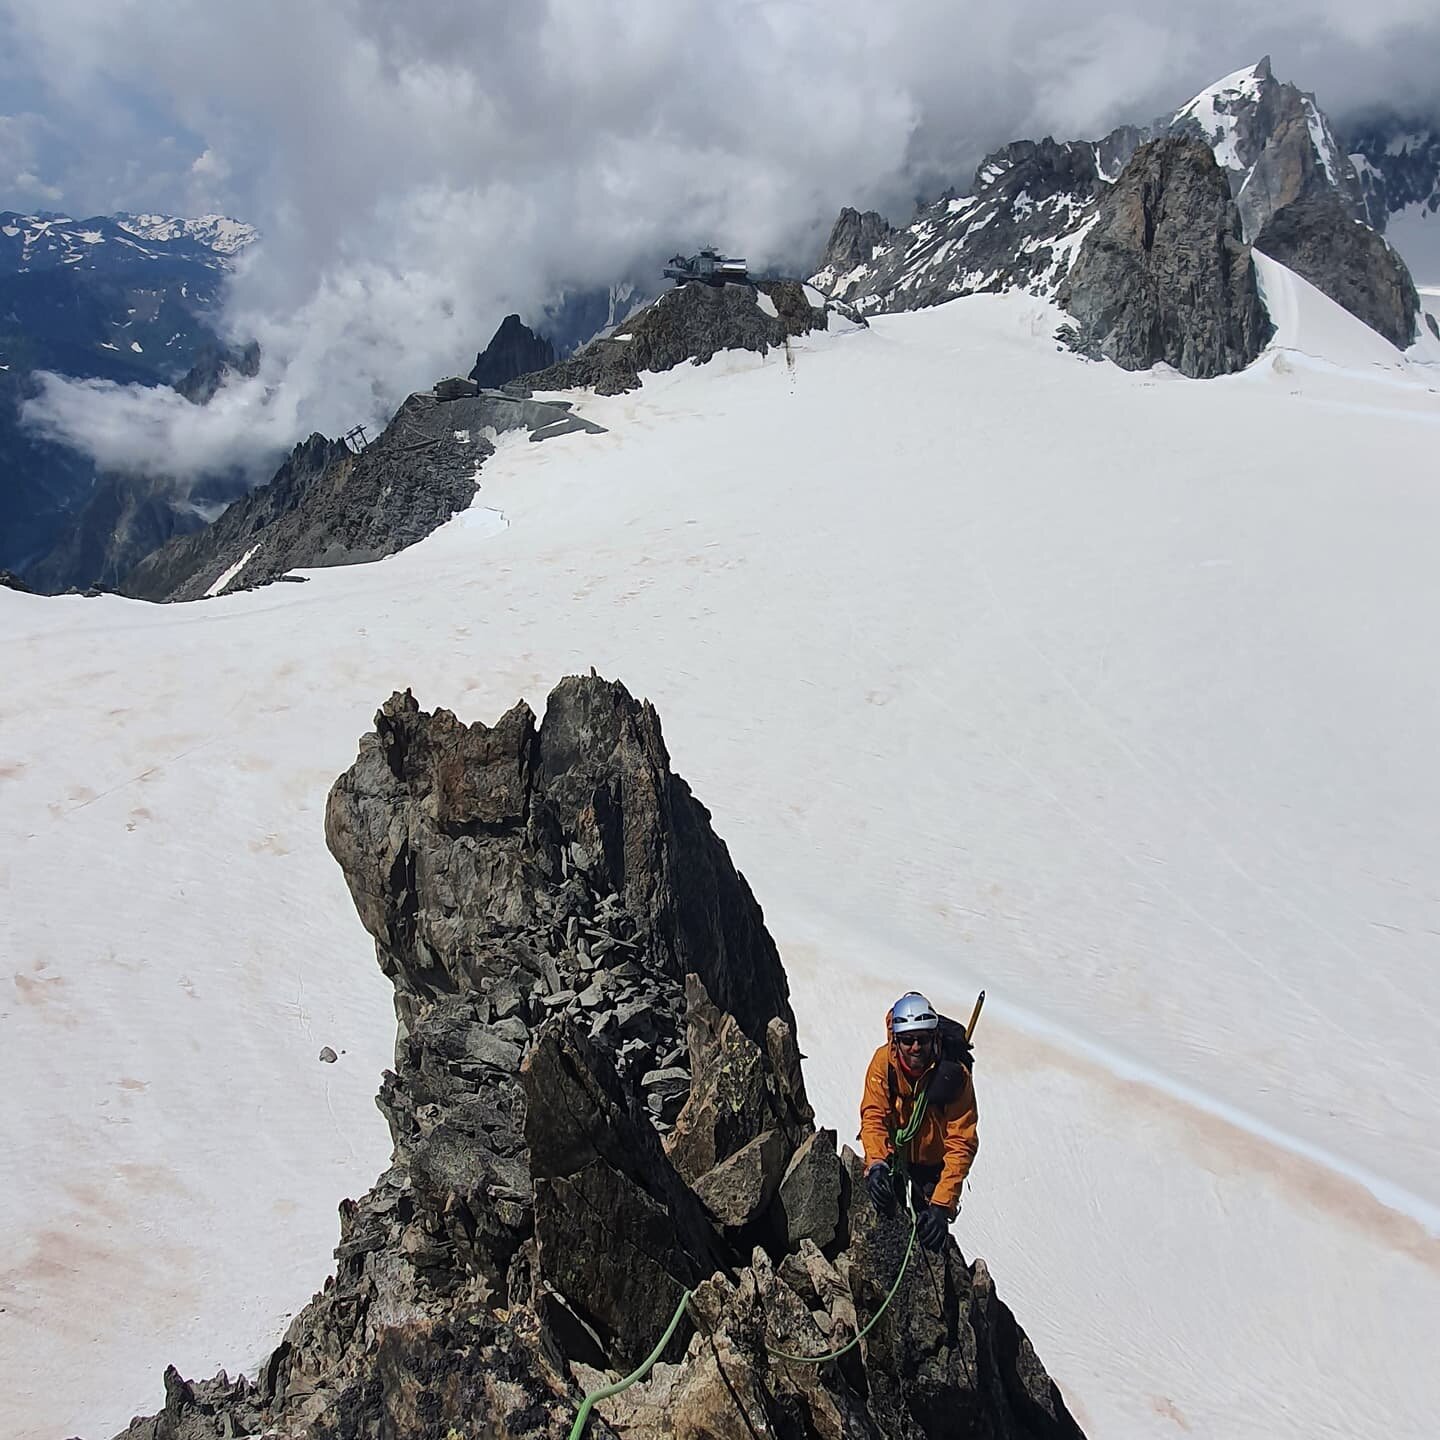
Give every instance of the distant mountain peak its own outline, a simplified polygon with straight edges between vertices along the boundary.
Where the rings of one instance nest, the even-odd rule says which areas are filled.
[[[138,215],[122,212],[112,217],[120,228],[139,238],[155,241],[166,241],[182,238],[192,239],[221,255],[231,256],[259,240],[259,232],[251,225],[220,214],[208,214],[193,218],[174,217],[150,213]]]
[[[1018,289],[1053,298],[1109,193],[1142,143],[1170,136],[1189,137],[1209,146],[1230,187],[1247,246],[1266,233],[1278,245],[1280,231],[1266,229],[1280,212],[1301,202],[1307,228],[1325,230],[1301,245],[1291,217],[1287,234],[1293,259],[1308,256],[1306,278],[1386,335],[1404,338],[1413,286],[1385,255],[1383,243],[1353,253],[1331,229],[1358,220],[1379,229],[1366,198],[1387,183],[1387,194],[1425,201],[1433,174],[1423,136],[1412,147],[1426,158],[1412,164],[1410,136],[1398,147],[1404,154],[1368,166],[1366,183],[1313,96],[1275,78],[1269,56],[1224,76],[1148,127],[1122,126],[1099,141],[1016,141],[984,157],[967,196],[943,196],[918,213],[906,229],[887,233],[877,226],[861,234],[854,211],[843,212],[813,283],[831,298],[848,301],[865,314],[921,308],[976,293]],[[1363,268],[1357,282],[1320,261],[1329,239]],[[1378,175],[1387,166],[1394,180]]]

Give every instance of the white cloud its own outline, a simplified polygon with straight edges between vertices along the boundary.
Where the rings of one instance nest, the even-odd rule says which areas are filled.
[[[332,432],[382,418],[406,391],[465,367],[508,309],[532,315],[557,286],[602,283],[677,247],[713,241],[758,263],[801,263],[814,255],[841,204],[875,205],[904,220],[915,195],[966,184],[983,151],[1018,136],[1098,134],[1123,120],[1147,121],[1219,76],[1271,52],[1278,74],[1314,90],[1334,112],[1386,98],[1433,103],[1440,16],[1432,0],[1215,1],[1207,6],[1138,0],[1079,7],[1056,0],[1018,0],[1007,6],[939,0],[728,0],[553,0],[519,8],[505,0],[441,0],[402,9],[385,0],[256,0],[247,7],[169,0],[122,8],[99,0],[0,0],[24,72],[43,81],[45,106],[93,178],[104,171],[110,208],[221,207],[260,226],[266,240],[234,284],[229,324],[265,347],[268,384],[243,392],[260,409],[250,432],[219,409],[156,429],[150,400],[107,397],[107,430],[133,402],[136,431],[200,455],[196,431],[214,423],[240,448],[252,432],[266,452],[283,424]],[[164,121],[169,147],[137,141],[134,96]]]

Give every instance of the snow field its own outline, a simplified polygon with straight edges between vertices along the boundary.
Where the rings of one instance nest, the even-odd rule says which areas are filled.
[[[914,985],[960,1016],[988,988],[980,1039],[981,1151],[956,1236],[981,1256],[1092,1436],[1429,1436],[1440,1389],[1425,1352],[1439,1301],[1437,854],[1440,584],[1430,551],[1440,500],[1430,479],[1438,401],[1425,368],[1370,353],[1295,280],[1277,351],[1246,375],[1205,383],[1081,363],[1049,343],[1056,315],[1020,297],[984,297],[793,344],[795,362],[734,354],[652,379],[639,394],[578,402],[608,433],[502,447],[484,469],[477,508],[400,557],[180,608],[0,594],[12,682],[0,710],[0,876],[13,963],[0,978],[0,1080],[11,1095],[0,1137],[21,1181],[0,1193],[0,1373],[0,1432],[104,1436],[160,1400],[164,1362],[193,1376],[252,1367],[327,1273],[338,1199],[368,1187],[389,1154],[373,1095],[394,1038],[388,990],[322,837],[323,796],[392,688],[484,721],[592,664],[658,705],[675,766],[713,813],[786,955],[819,1118],[851,1138],[863,1067],[893,996]]]

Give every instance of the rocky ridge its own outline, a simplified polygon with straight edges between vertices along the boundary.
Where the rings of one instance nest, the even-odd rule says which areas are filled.
[[[865,253],[863,240],[878,227],[862,231],[841,214],[825,251],[829,261],[810,281],[819,291],[867,315],[923,308],[963,296],[1019,288],[1052,295],[1104,187],[1091,144],[1060,144],[1048,138],[1038,142],[1018,141],[986,157],[976,171],[969,195],[946,195],[920,212],[909,228],[890,232]],[[837,265],[862,257],[842,271]]]
[[[160,487],[141,483],[131,497],[124,476],[103,475],[92,458],[22,423],[23,407],[39,393],[41,372],[127,384],[166,387],[185,374],[206,346],[214,346],[224,284],[238,252],[255,237],[249,229],[213,216],[194,222],[122,215],[81,219],[0,211],[0,474],[0,563],[22,574],[37,590],[93,585],[107,563],[112,575],[124,572],[124,544],[111,548],[99,525],[107,517],[134,517],[129,534],[164,538],[200,518],[180,511],[168,517],[150,504]],[[94,496],[95,514],[82,513]],[[76,561],[98,568],[74,570]]]
[[[1440,131],[1432,121],[1415,117],[1374,117],[1355,126],[1344,140],[1364,195],[1371,225],[1383,232],[1391,216],[1413,208],[1431,217],[1440,211]]]
[[[1359,243],[1349,232],[1373,219],[1362,177],[1313,96],[1275,78],[1267,56],[1256,65],[1226,77],[1174,112],[1145,126],[1122,126],[1099,141],[1019,141],[985,158],[965,196],[946,195],[920,211],[908,228],[886,233],[873,223],[863,237],[844,211],[812,284],[866,314],[914,309],[977,293],[1022,289],[1047,299],[1056,297],[1111,187],[1119,183],[1140,145],[1168,137],[1189,137],[1209,146],[1235,200],[1243,243],[1273,243],[1309,265],[1304,278],[1401,346],[1415,337],[1415,307],[1397,323],[1395,311],[1414,292],[1402,260],[1377,236]]]
[[[801,1366],[772,1353],[819,1354],[841,1345],[876,1312],[900,1264],[906,1231],[869,1205],[853,1157],[812,1124],[783,969],[754,898],[688,787],[671,769],[655,711],[594,676],[560,683],[539,723],[522,702],[491,728],[421,711],[409,694],[392,696],[328,800],[325,832],[396,996],[397,1054],[378,1095],[395,1143],[392,1165],[364,1198],[343,1203],[335,1270],[255,1377],[191,1382],[168,1370],[164,1411],[131,1423],[125,1440],[208,1440],[256,1434],[319,1440],[506,1440],[567,1435],[582,1395],[632,1367],[654,1346],[687,1290],[694,1292],[681,1325],[651,1375],[591,1417],[591,1436],[668,1437],[1078,1437],[1080,1432],[979,1260],[967,1264],[954,1243],[914,1265],[882,1320],[843,1361]]]
[[[785,346],[791,337],[828,328],[828,308],[823,299],[795,280],[762,280],[749,284],[708,285],[694,281],[674,288],[624,321],[609,335],[596,339],[572,357],[542,371],[522,377],[519,383],[534,391],[592,388],[600,395],[622,393],[640,387],[642,372],[663,372],[685,362],[703,363],[724,349],[743,349],[762,354]]]
[[[538,335],[523,324],[517,313],[505,317],[484,351],[478,353],[475,365],[469,373],[469,378],[482,388],[500,388],[523,374],[544,369],[555,363],[556,356],[554,347],[549,340]]]
[[[1106,358],[1132,371],[1164,362],[1190,377],[1207,378],[1240,370],[1258,356],[1272,329],[1262,303],[1249,247],[1243,243],[1240,214],[1210,147],[1198,139],[1177,136],[1143,144],[1105,195],[1055,298],[1074,320],[1059,333],[1075,350],[1093,358]]]
[[[1410,272],[1401,258],[1376,230],[1352,220],[1334,193],[1321,192],[1300,197],[1273,214],[1255,240],[1255,248],[1283,264],[1326,293],[1400,349],[1408,347],[1416,338],[1420,299]]]
[[[271,481],[235,502],[207,530],[175,540],[148,555],[126,575],[120,587],[125,595],[154,601],[191,600],[271,583],[295,569],[359,563],[385,557],[420,541],[474,501],[481,465],[495,450],[489,435],[523,427],[534,441],[578,429],[598,432],[602,428],[573,414],[568,404],[538,402],[498,392],[442,401],[432,394],[411,394],[379,437],[359,453],[317,434],[298,445]]]
[[[242,345],[206,344],[199,349],[189,371],[173,385],[175,390],[193,403],[201,405],[208,404],[223,386],[233,378],[254,378],[260,371],[260,350],[257,342],[252,341]]]

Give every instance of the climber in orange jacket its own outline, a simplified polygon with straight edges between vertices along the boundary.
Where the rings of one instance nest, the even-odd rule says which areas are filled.
[[[961,1189],[978,1149],[976,1101],[971,1073],[971,1056],[963,1025],[941,1018],[923,995],[913,991],[899,998],[886,1017],[889,1042],[876,1051],[868,1068],[861,1107],[861,1128],[867,1189],[878,1208],[888,1213],[897,1205],[897,1182],[903,1174],[910,1178],[918,1238],[929,1249],[939,1249],[960,1205]],[[895,1138],[911,1120],[920,1094],[925,1094],[925,1111],[918,1131],[897,1158]]]

